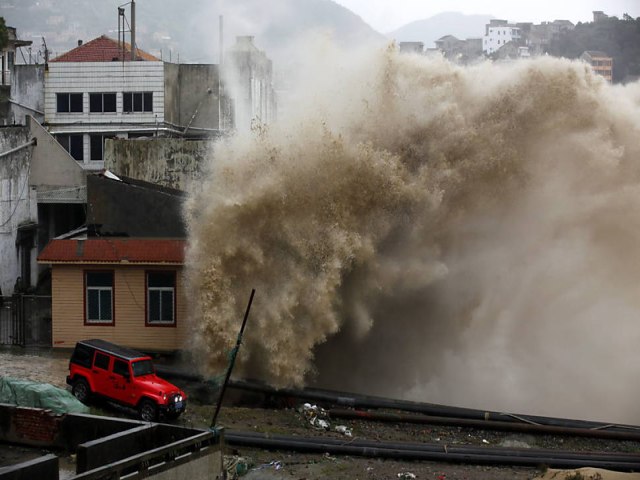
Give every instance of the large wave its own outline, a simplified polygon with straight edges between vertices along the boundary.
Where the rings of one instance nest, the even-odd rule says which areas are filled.
[[[470,406],[631,421],[637,414],[640,329],[640,87],[611,87],[584,64],[549,58],[459,68],[441,59],[398,54],[392,49],[351,56],[332,55],[298,80],[300,94],[279,123],[217,144],[205,179],[186,205],[191,242],[187,260],[194,346],[209,373],[223,369],[236,338],[251,287],[257,290],[238,365],[241,375],[264,379],[277,386],[309,384]]]

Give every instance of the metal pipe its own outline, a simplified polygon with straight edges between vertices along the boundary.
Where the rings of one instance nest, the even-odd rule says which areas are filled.
[[[215,426],[217,417],[222,404],[223,399],[235,362],[236,356],[239,350],[242,340],[243,335],[248,318],[255,293],[255,289],[252,289],[241,327],[240,331],[239,331],[236,343],[231,355],[224,382],[221,389],[211,423],[212,430]]]
[[[36,109],[27,105],[23,104],[12,99],[9,99],[9,102],[19,106],[26,109],[42,115],[44,115],[44,112]]]
[[[594,429],[563,427],[531,424],[527,423],[513,423],[488,420],[460,419],[425,415],[362,411],[346,409],[329,409],[328,413],[331,418],[352,419],[385,422],[423,424],[465,427],[486,430],[504,431],[528,433],[536,433],[554,435],[562,435],[617,440],[640,441],[640,432],[616,431]]]
[[[35,138],[33,138],[27,143],[11,149],[7,151],[0,153],[0,158],[2,158],[16,152],[35,144],[37,142]]]
[[[482,447],[454,447],[441,445],[362,441],[348,441],[323,438],[309,438],[293,436],[275,436],[233,431],[226,431],[225,442],[229,445],[289,451],[351,455],[380,458],[483,464],[493,464],[519,466],[533,466],[546,465],[553,468],[577,468],[586,466],[621,471],[637,471],[640,466],[640,460],[637,455],[623,454],[561,452],[549,450],[534,450]]]
[[[136,61],[136,15],[135,0],[131,0],[131,57],[131,61]]]

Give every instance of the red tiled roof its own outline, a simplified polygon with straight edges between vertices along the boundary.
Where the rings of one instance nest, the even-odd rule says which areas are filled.
[[[38,257],[38,262],[43,263],[83,264],[94,263],[105,263],[168,264],[184,264],[185,240],[167,239],[154,239],[92,238],[84,240],[51,240]]]
[[[101,36],[75,48],[55,58],[50,62],[101,62],[122,61],[122,50],[118,42],[104,35]],[[148,61],[161,61],[158,58],[138,48],[136,51],[137,60]],[[131,44],[125,42],[125,61],[130,61]]]

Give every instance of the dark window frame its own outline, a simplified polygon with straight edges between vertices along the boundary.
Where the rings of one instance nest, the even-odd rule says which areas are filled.
[[[174,270],[147,270],[145,273],[145,327],[170,327],[175,328],[177,325],[177,272]],[[172,292],[172,320],[151,319],[152,309],[151,304],[152,300],[151,297],[153,293],[160,293],[158,300],[160,304],[158,310],[162,318],[163,307],[163,293]],[[150,276],[156,274],[171,278],[172,286],[150,286]]]
[[[148,92],[123,92],[123,113],[153,113],[153,92],[146,91]]]
[[[84,326],[115,326],[115,274],[114,270],[83,270],[84,290],[83,289],[84,308]],[[109,320],[95,319],[89,319],[89,289],[101,291],[105,291],[109,288],[111,299],[111,317]],[[111,286],[88,286],[88,275],[96,273],[104,274],[107,273],[111,275]],[[100,306],[100,298],[98,301],[98,306]]]
[[[83,106],[83,93],[78,93],[60,92],[56,94],[56,113],[83,113],[84,109]]]
[[[89,113],[117,113],[117,94],[114,92],[93,92],[89,94]]]
[[[104,161],[104,144],[106,136],[99,134],[89,134],[89,141],[90,145],[89,152],[90,150],[89,156],[90,156],[89,160],[94,161]],[[95,158],[95,151],[97,147],[96,144],[99,139],[99,152],[100,150],[99,158]]]
[[[77,161],[84,161],[84,134],[57,134],[56,138],[59,144]]]
[[[109,371],[109,369],[111,362],[111,356],[99,351],[96,351],[95,354],[94,358],[93,365],[94,368],[98,368],[104,371]],[[105,358],[106,360],[106,366],[102,366],[102,365],[97,363],[99,358]]]

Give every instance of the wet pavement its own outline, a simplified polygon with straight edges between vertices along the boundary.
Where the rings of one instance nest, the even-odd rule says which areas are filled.
[[[0,376],[6,376],[51,384],[62,388],[66,387],[66,377],[68,373],[68,364],[71,353],[70,349],[34,348],[30,348],[2,346],[0,349]]]

